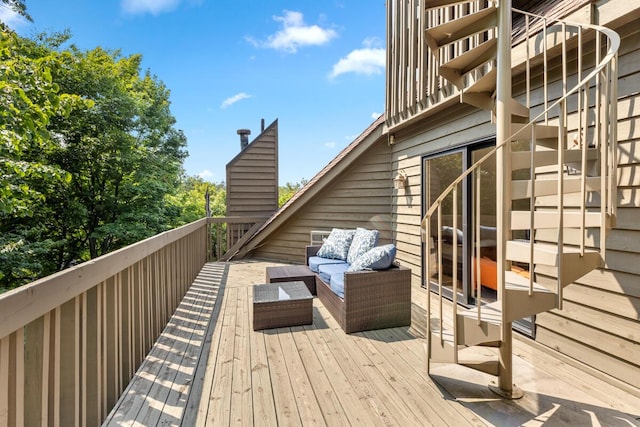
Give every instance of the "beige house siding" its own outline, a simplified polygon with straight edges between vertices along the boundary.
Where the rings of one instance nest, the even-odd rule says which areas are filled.
[[[392,241],[390,209],[393,183],[390,167],[390,151],[386,137],[378,138],[373,147],[358,159],[356,164],[334,178],[330,184],[324,187],[318,195],[291,219],[287,221],[271,234],[265,244],[253,250],[252,256],[256,258],[281,260],[296,263],[304,263],[305,246],[309,244],[310,230],[330,230],[334,228],[350,228],[361,227],[380,230],[380,243],[388,243]]]
[[[563,309],[537,315],[537,341],[601,370],[619,379],[637,386],[640,375],[640,96],[640,29],[634,21],[616,30],[623,38],[620,52],[618,113],[619,119],[618,131],[619,149],[618,212],[617,223],[607,238],[606,265],[604,269],[593,271],[566,289],[564,294],[565,302]],[[592,244],[599,245],[600,235],[591,236]]]
[[[490,121],[490,113],[460,104],[457,104],[423,121],[422,125],[406,129],[394,135],[395,143],[392,147],[392,169],[394,174],[403,169],[408,174],[408,185],[405,189],[395,190],[393,210],[393,228],[396,234],[398,250],[397,259],[401,264],[411,268],[413,273],[413,293],[412,300],[419,309],[414,311],[412,321],[414,328],[424,333],[427,295],[426,290],[422,288],[422,247],[421,229],[423,194],[422,157],[453,150],[474,141],[482,140],[495,135],[495,127]]]
[[[278,208],[278,124],[277,119],[232,160],[227,165],[226,173],[227,185],[227,216],[269,216]]]

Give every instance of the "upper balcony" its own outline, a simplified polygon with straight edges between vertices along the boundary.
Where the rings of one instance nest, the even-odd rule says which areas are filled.
[[[570,364],[524,338],[514,343],[520,377],[513,378],[528,393],[522,401],[502,401],[486,389],[487,375],[460,370],[453,364],[432,368],[432,378],[426,374],[424,343],[420,330],[424,328],[424,294],[413,293],[413,326],[349,334],[345,334],[318,299],[313,300],[313,325],[252,331],[252,285],[264,282],[265,268],[278,263],[248,259],[221,263],[211,254],[224,239],[213,225],[225,222],[227,230],[247,228],[236,224],[252,221],[227,218],[205,218],[40,280],[0,296],[0,426],[130,424],[144,425],[313,424],[338,425],[518,425],[558,420],[577,425],[599,422],[603,425],[625,420],[632,426],[640,404],[639,398],[590,374],[578,365]]]

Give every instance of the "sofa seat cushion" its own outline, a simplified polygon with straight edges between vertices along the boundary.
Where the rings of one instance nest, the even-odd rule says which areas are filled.
[[[341,260],[324,258],[316,256],[308,257],[308,265],[311,271],[315,273],[319,273],[319,268],[321,265],[334,264],[343,264],[346,262]]]
[[[344,299],[344,288],[345,276],[344,272],[342,273],[331,274],[331,279],[329,283],[330,289],[331,287],[332,292],[342,299]]]
[[[335,274],[342,274],[348,270],[349,266],[345,261],[340,263],[328,264],[323,264],[319,266],[319,270],[318,274],[323,281],[328,284],[331,280],[331,276]]]
[[[346,260],[349,264],[353,263],[356,259],[377,245],[379,233],[377,230],[370,230],[358,227],[353,238]]]
[[[338,259],[344,261],[346,261],[349,250],[356,230],[340,229],[334,228],[321,247],[316,255],[320,257],[332,259]]]
[[[328,284],[332,292],[344,300],[344,273],[348,270],[349,266],[346,262],[341,264],[325,264],[320,266],[319,276],[324,283]]]
[[[392,244],[386,244],[388,245],[378,246],[373,248],[359,257],[349,266],[348,271],[377,270],[383,270],[389,268],[392,264],[395,258],[396,252],[396,247]]]

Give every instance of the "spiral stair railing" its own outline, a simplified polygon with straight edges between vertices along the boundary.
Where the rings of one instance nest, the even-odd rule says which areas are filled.
[[[604,263],[606,231],[614,225],[616,215],[617,89],[617,60],[620,38],[614,31],[597,25],[573,23],[513,9],[524,21],[524,32],[518,40],[526,49],[524,105],[512,99],[506,116],[493,112],[497,126],[508,120],[511,131],[509,136],[497,142],[495,146],[448,185],[427,210],[421,225],[422,239],[426,247],[426,274],[429,287],[432,271],[437,271],[438,317],[437,327],[432,327],[431,318],[434,312],[428,297],[428,362],[459,363],[500,376],[500,385],[511,384],[510,364],[477,362],[460,362],[458,348],[479,345],[504,347],[502,328],[513,320],[562,306],[562,288]],[[529,178],[506,186],[515,193],[503,196],[509,206],[514,197],[528,201],[529,211],[509,212],[505,233],[498,233],[499,244],[506,248],[502,265],[511,270],[511,262],[527,265],[529,273],[515,278],[512,272],[498,272],[497,304],[482,304],[481,264],[477,261],[471,272],[478,304],[470,310],[460,311],[457,302],[458,291],[453,290],[452,330],[445,329],[443,299],[443,206],[447,200],[453,199],[451,216],[452,242],[452,282],[457,283],[458,243],[458,192],[464,181],[470,178],[474,187],[474,242],[476,259],[480,259],[480,210],[482,166],[502,151],[510,168],[529,169]],[[460,89],[462,101],[487,109],[487,93],[495,99],[495,90],[484,81],[495,77],[496,62],[495,58],[463,59],[464,54],[469,57],[473,48],[447,63],[441,60],[440,53],[466,37],[478,37],[478,30],[460,29],[462,37],[456,39],[455,30],[434,28],[429,44],[444,77],[451,80]],[[548,289],[534,281],[536,264],[554,265],[557,277],[555,289]],[[532,101],[531,72],[542,69],[542,100],[534,117],[528,120]],[[560,58],[562,96],[555,100],[549,99],[550,70]],[[600,229],[599,250],[587,247],[586,234],[595,227]],[[556,209],[544,210],[537,207],[537,201],[554,196]],[[510,240],[512,229],[528,231],[528,241]],[[569,64],[572,60],[575,65],[574,78],[578,83],[569,89]],[[448,7],[462,2],[435,1],[425,7]],[[514,143],[528,143],[528,150],[513,150]],[[555,254],[555,262],[543,262],[544,254]],[[496,37],[492,29],[486,27],[488,43]],[[570,207],[564,207],[570,195],[579,195]],[[437,267],[432,265],[431,247],[436,250]],[[537,179],[541,173],[552,174],[556,179]],[[542,43],[541,51],[530,54],[536,43]],[[599,206],[594,208],[593,195],[599,193]],[[554,249],[541,240],[558,241]],[[574,132],[573,141],[568,141],[569,124]],[[488,325],[495,325],[496,334],[487,333]],[[470,83],[465,75],[474,73],[475,81]],[[504,175],[510,182],[513,178],[511,169]],[[503,390],[508,397],[516,397],[511,390]],[[548,149],[552,140],[559,149]],[[594,55],[592,70],[587,59]],[[484,71],[484,76],[477,78],[478,69]],[[477,102],[482,91],[485,101]],[[437,231],[432,239],[433,221]],[[472,329],[482,330],[481,337]]]

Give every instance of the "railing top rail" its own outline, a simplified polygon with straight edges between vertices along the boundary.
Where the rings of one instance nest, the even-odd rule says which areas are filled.
[[[559,19],[545,18],[545,17],[525,12],[525,14],[541,19],[546,19],[574,26],[591,29],[599,32],[607,36],[610,42],[608,51],[597,66],[577,84],[564,95],[553,103],[523,126],[523,129],[533,125],[547,113],[576,92],[581,87],[586,84],[600,72],[613,58],[619,49],[620,43],[620,36],[614,31],[605,27],[593,24],[581,24],[573,23]],[[498,144],[470,167],[448,186],[432,204],[427,211],[422,221],[422,227],[426,227],[426,221],[430,218],[441,203],[451,192],[455,186],[456,186],[483,163],[493,155],[516,135],[522,132],[522,130],[513,133]],[[520,14],[520,10],[514,9],[512,9]]]
[[[244,224],[251,223],[263,222],[270,218],[270,214],[265,216],[254,216],[250,217],[244,216],[233,216],[211,217],[207,217],[207,224],[216,223]]]
[[[168,245],[205,226],[207,222],[206,217],[194,222],[175,229],[164,232],[126,247],[43,278],[0,295],[0,337],[4,337],[20,327],[29,323],[67,301],[81,294],[96,285]]]

